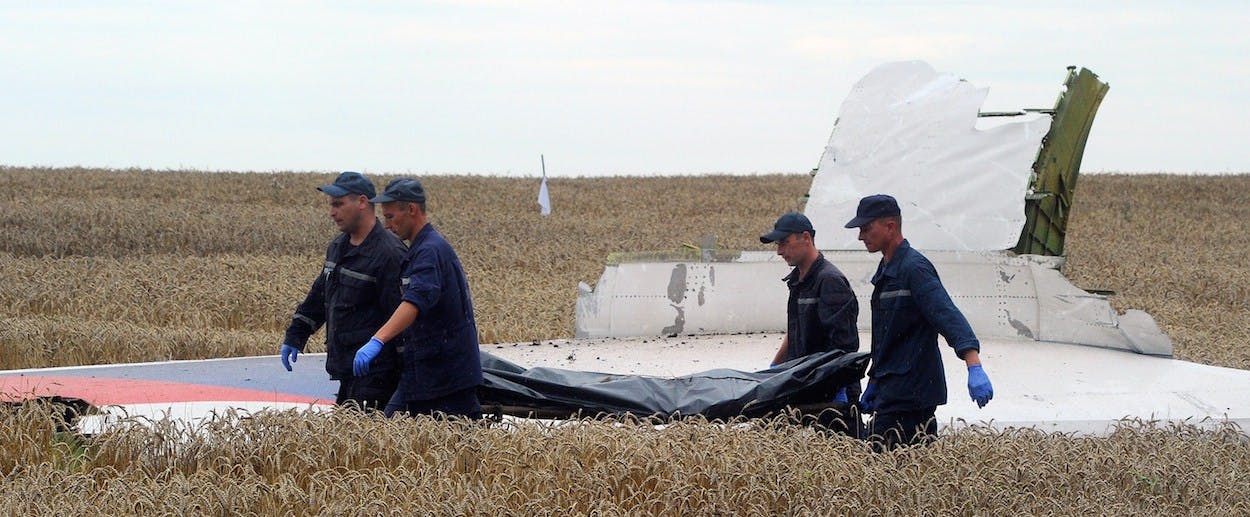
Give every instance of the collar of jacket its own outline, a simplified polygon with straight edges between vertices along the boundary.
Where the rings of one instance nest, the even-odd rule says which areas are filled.
[[[409,247],[411,248],[416,246],[424,240],[435,231],[432,222],[427,222],[418,232],[413,238]]]
[[[908,240],[904,239],[894,253],[890,261],[886,262],[882,257],[881,267],[878,276],[898,277],[897,273],[902,266],[900,264],[906,261],[912,251],[911,247]]]
[[[790,273],[782,279],[789,285],[792,286],[810,283],[812,278],[815,278],[816,274],[823,268],[827,262],[822,253],[818,252],[818,256],[813,262],[806,276],[799,279],[800,271],[798,267],[794,267]]]
[[[354,255],[361,252],[379,240],[379,232],[390,232],[384,228],[380,219],[375,216],[375,224],[359,245],[351,246],[350,241],[351,236],[346,232],[341,232],[338,238],[338,245],[347,247],[346,253],[342,253],[343,257]]]

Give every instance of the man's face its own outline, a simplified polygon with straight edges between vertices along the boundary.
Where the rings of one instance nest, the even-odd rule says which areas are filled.
[[[872,221],[865,225],[860,227],[859,231],[858,240],[863,242],[868,252],[879,252],[883,250],[888,242],[890,237],[887,225],[885,221],[881,219],[877,219]]]
[[[777,248],[777,254],[783,258],[789,266],[798,266],[806,254],[807,245],[810,241],[810,236],[805,232],[800,233],[791,234],[775,241]]]
[[[350,194],[343,196],[329,198],[329,214],[341,232],[353,233],[362,226],[364,218],[372,215],[368,210],[369,205],[366,197],[358,194]]]
[[[399,201],[382,203],[382,214],[385,227],[403,240],[409,240],[416,235],[416,207],[407,202]]]

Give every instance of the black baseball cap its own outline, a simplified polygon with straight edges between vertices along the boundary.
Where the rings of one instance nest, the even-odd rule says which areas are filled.
[[[422,185],[418,180],[409,178],[396,178],[388,183],[382,194],[381,194],[369,200],[374,203],[383,203],[395,201],[403,201],[424,203],[426,199],[424,190]]]
[[[760,236],[761,243],[770,243],[781,239],[789,235],[806,231],[814,237],[815,231],[809,219],[803,214],[796,212],[789,212],[779,217],[775,223],[773,231]]]
[[[901,216],[899,205],[894,197],[883,194],[877,194],[864,197],[860,200],[855,217],[845,224],[845,228],[860,228],[879,218]]]
[[[358,172],[350,171],[346,171],[339,174],[334,183],[318,187],[319,190],[332,197],[339,197],[351,194],[357,194],[372,197],[376,195],[374,184]]]

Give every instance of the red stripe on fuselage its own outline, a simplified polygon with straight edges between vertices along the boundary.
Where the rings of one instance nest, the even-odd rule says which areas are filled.
[[[39,397],[57,396],[80,399],[95,406],[155,403],[217,401],[305,403],[310,404],[326,404],[334,402],[322,399],[288,394],[219,386],[147,380],[64,376],[20,375],[16,376],[0,376],[0,401],[14,402]]]

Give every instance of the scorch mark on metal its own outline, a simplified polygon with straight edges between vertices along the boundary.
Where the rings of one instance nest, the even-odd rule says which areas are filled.
[[[676,304],[672,304],[672,306],[677,312],[673,325],[664,327],[661,332],[663,336],[675,336],[681,333],[684,329],[684,309]]]
[[[998,272],[1001,281],[1009,284],[1014,278],[1015,274],[1009,275],[1004,270],[1000,269]]]
[[[681,303],[685,296],[687,285],[687,278],[686,265],[683,263],[679,263],[674,266],[671,276],[667,291],[668,298],[675,304]]]
[[[1019,320],[1012,317],[1009,311],[1005,311],[1009,324],[1017,331],[1020,336],[1035,340],[1037,339],[1029,326]]]

